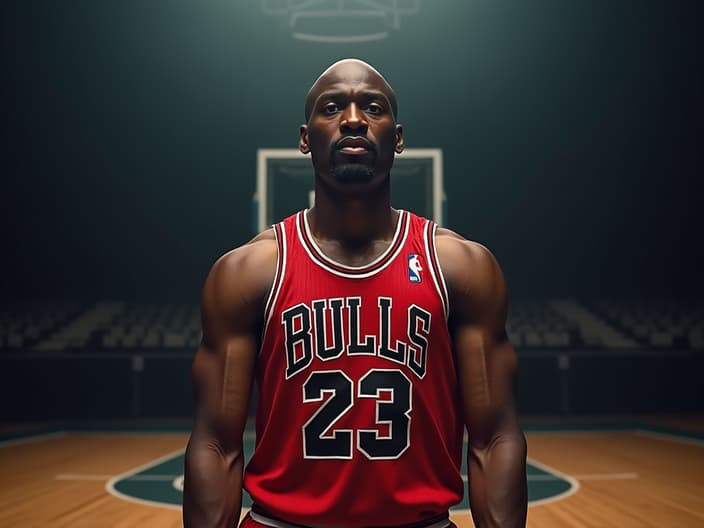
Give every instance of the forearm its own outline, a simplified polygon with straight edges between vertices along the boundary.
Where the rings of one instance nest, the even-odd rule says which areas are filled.
[[[477,528],[499,527],[504,528],[524,527],[526,522],[527,502],[527,489],[525,464],[526,458],[526,442],[522,433],[518,431],[513,433],[501,435],[485,446],[470,445],[468,449],[469,483],[469,492],[471,512]]]
[[[241,449],[225,454],[217,444],[210,441],[192,438],[186,452],[183,504],[183,519],[185,528],[218,527],[236,527],[239,520],[242,496],[243,453]]]

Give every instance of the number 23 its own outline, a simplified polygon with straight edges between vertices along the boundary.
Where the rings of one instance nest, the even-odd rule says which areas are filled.
[[[336,421],[352,408],[354,400],[354,382],[341,371],[317,371],[312,373],[303,385],[303,403],[322,401],[325,393],[333,394],[313,415],[302,427],[304,458],[323,459],[352,459],[353,430],[330,430]],[[382,391],[391,391],[390,401],[376,401],[376,424],[389,424],[389,436],[380,436],[378,430],[357,430],[356,448],[371,460],[396,459],[410,446],[410,415],[412,396],[412,385],[409,379],[399,370],[371,369],[359,380],[357,398],[379,398]]]

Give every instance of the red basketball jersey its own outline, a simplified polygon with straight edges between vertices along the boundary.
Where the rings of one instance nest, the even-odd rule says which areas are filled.
[[[279,254],[275,281],[266,306],[266,322],[257,373],[259,391],[255,452],[245,471],[244,486],[254,500],[255,510],[291,523],[327,525],[368,526],[412,524],[436,518],[462,499],[463,483],[460,474],[463,425],[459,411],[459,391],[447,322],[448,300],[435,249],[435,223],[400,210],[397,228],[387,251],[364,267],[347,267],[325,256],[312,238],[304,211],[274,226]]]

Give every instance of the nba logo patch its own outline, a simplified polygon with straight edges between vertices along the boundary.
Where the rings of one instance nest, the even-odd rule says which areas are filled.
[[[417,254],[408,254],[408,271],[409,281],[412,283],[422,283],[421,272],[423,269],[421,265],[419,255]]]

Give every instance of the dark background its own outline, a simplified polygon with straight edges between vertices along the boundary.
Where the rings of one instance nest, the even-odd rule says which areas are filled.
[[[287,3],[283,0],[18,1],[0,3],[1,44],[1,240],[0,307],[9,320],[23,321],[21,306],[44,300],[73,301],[85,312],[99,300],[126,301],[124,318],[146,303],[165,311],[168,302],[196,306],[204,278],[216,257],[251,238],[257,148],[296,148],[306,92],[321,70],[342,57],[361,57],[377,67],[396,89],[408,148],[442,148],[450,227],[492,249],[504,268],[512,297],[547,308],[550,298],[576,298],[587,307],[600,298],[627,299],[631,310],[654,299],[675,301],[677,320],[704,300],[701,202],[703,97],[701,11],[698,1],[420,0],[418,14],[403,16],[383,41],[337,44],[295,40],[287,17],[266,15],[264,7]],[[191,413],[189,372],[195,347],[115,350],[101,340],[113,325],[92,330],[90,340],[47,351],[29,346],[1,351],[0,400],[16,403],[0,408],[0,418],[185,416]],[[573,349],[520,349],[519,411],[532,414],[688,411],[704,409],[701,350],[678,343],[657,350],[645,339],[638,350],[591,347],[585,342]],[[379,30],[371,18],[319,21],[320,32],[359,34]],[[657,312],[647,308],[644,316],[655,321]]]
[[[418,15],[401,17],[400,28],[381,41],[352,44],[314,43],[293,39],[286,17],[265,15],[261,1],[6,1],[2,6],[2,292],[5,299],[102,298],[198,301],[201,285],[214,259],[251,237],[251,201],[255,186],[256,148],[296,148],[306,91],[317,75],[335,59],[351,56],[367,60],[383,72],[397,91],[408,147],[443,149],[450,227],[490,247],[501,261],[514,297],[582,296],[697,297],[702,295],[702,84],[701,23],[697,1],[575,1],[423,0]]]

